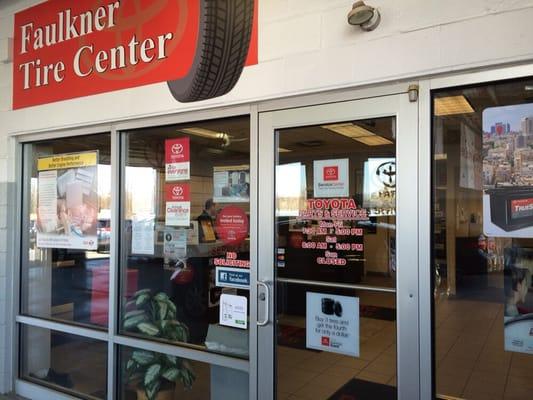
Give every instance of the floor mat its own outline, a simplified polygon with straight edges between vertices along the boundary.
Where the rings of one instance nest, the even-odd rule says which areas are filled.
[[[396,387],[367,381],[353,378],[327,400],[393,400],[397,398],[397,391]]]
[[[306,348],[306,332],[305,328],[298,327],[286,325],[278,324],[278,336],[277,345],[284,346],[304,350],[312,351],[316,352],[320,352],[319,350],[315,350]]]

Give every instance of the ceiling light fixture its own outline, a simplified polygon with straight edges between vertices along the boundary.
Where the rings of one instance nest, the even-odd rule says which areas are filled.
[[[452,96],[436,98],[434,99],[435,115],[438,116],[444,116],[460,114],[474,113],[475,111],[468,101],[464,95],[460,95],[456,96]]]
[[[348,14],[347,18],[350,25],[360,26],[363,30],[367,31],[371,31],[375,29],[379,24],[381,20],[381,16],[378,9],[367,5],[362,1],[357,1],[353,4],[352,9]]]
[[[339,134],[369,146],[375,146],[393,144],[391,140],[378,135],[360,126],[350,123],[342,123],[338,124],[326,125],[320,126],[323,128]]]
[[[286,148],[278,147],[278,152],[280,153],[284,153],[291,152],[294,151]]]
[[[194,127],[192,128],[187,128],[179,129],[179,131],[192,135],[201,137],[209,139],[217,139],[223,141],[223,147],[228,147],[231,143],[230,136],[226,133],[222,132],[218,132],[211,130],[203,128],[198,128]]]

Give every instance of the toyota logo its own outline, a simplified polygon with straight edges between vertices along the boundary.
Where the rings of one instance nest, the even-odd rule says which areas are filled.
[[[395,188],[396,184],[396,164],[392,161],[382,163],[382,164],[378,166],[376,170],[376,174],[379,180],[385,187],[390,188]]]
[[[182,154],[182,153],[184,149],[182,144],[173,144],[171,148],[172,153],[177,155]]]
[[[183,188],[179,186],[175,186],[177,187],[173,187],[172,192],[174,196],[182,196],[183,194]]]

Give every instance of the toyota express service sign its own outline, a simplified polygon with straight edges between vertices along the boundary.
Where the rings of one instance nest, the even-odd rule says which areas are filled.
[[[51,0],[17,13],[15,17],[14,38],[14,67],[13,108],[18,109],[63,100],[166,81],[170,92],[175,99],[181,102],[190,102],[208,99],[226,94],[235,86],[245,65],[257,64],[257,0],[78,0]]]

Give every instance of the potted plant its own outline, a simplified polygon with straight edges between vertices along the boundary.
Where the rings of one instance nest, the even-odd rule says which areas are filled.
[[[194,373],[189,363],[185,360],[174,356],[143,350],[134,350],[126,365],[127,380],[136,386],[138,400],[172,400],[175,385],[179,380],[186,389],[190,388],[195,379]],[[165,293],[161,292],[152,296],[151,289],[144,289],[135,293],[132,299],[126,303],[126,312],[123,318],[123,326],[125,330],[173,341],[187,342],[189,337],[189,331],[186,325],[176,320],[176,306]]]

